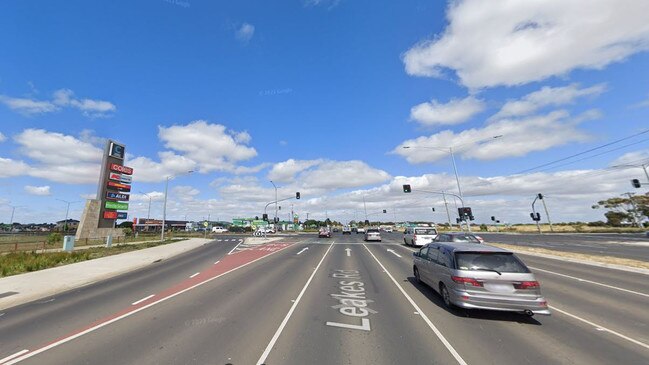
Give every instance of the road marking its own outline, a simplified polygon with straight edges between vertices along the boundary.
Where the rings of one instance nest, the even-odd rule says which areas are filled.
[[[333,246],[333,241],[329,247],[312,273],[285,317],[266,348],[257,362],[258,365],[263,365],[266,361],[270,352],[274,346],[295,309],[299,303],[306,290],[314,277],[317,271],[323,262],[329,252]]]
[[[136,305],[141,303],[155,296],[153,293],[152,295],[150,295],[137,301],[132,303],[132,305]]]
[[[391,249],[387,249],[387,252],[391,252],[393,254],[398,257],[403,257],[397,253],[393,250]]]
[[[196,273],[190,276],[190,278],[193,278],[199,275],[201,273],[199,272]]]
[[[585,319],[572,314],[553,306],[549,306],[552,310],[556,311],[573,318],[588,324],[594,327],[599,331],[603,331],[608,332],[614,335],[633,343],[643,347],[649,350],[649,344],[647,344],[629,337],[600,325]]]
[[[240,246],[243,241],[241,241],[231,250],[230,251],[227,255],[229,255]]]
[[[131,311],[105,321],[72,335],[65,337],[38,349],[27,353],[2,365],[12,365],[25,360],[78,338],[107,326],[111,324],[145,310],[153,306],[176,297],[198,287],[213,281],[236,270],[240,269],[268,257],[289,247],[292,245],[288,245],[277,250],[248,262],[242,265],[233,268],[216,276],[210,278],[184,289],[169,295]]]
[[[395,278],[391,275],[385,267],[364,243],[364,247],[381,267],[410,303],[414,308],[421,316],[435,334],[449,351],[458,363],[462,365],[468,365],[459,354],[443,335],[414,301],[405,291]]]
[[[297,253],[297,255],[299,255],[310,248],[307,247],[305,248],[304,248]]]
[[[4,316],[6,313],[0,313],[0,317]]]
[[[351,255],[351,250],[350,248],[346,248],[345,250],[348,257],[352,256]]]
[[[649,297],[649,294],[644,293],[618,287],[598,282],[593,281],[572,276],[551,271],[542,269],[535,267],[527,266],[534,270],[552,274],[559,276],[573,279],[582,282],[591,283],[589,284],[599,285],[604,287],[621,291],[642,296]]]
[[[221,260],[214,262],[214,265],[218,264],[220,261]]]
[[[23,350],[6,357],[2,359],[0,359],[0,364],[2,364],[13,359],[22,355],[30,351],[26,349]]]

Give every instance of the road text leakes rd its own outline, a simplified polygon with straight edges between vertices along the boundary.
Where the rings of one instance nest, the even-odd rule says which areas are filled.
[[[338,279],[342,279],[338,282],[340,291],[339,293],[331,294],[331,297],[340,303],[331,307],[336,309],[342,314],[349,317],[348,321],[340,322],[326,322],[326,325],[330,326],[357,330],[370,331],[370,322],[369,315],[378,313],[367,306],[374,301],[366,298],[365,284],[361,280],[360,272],[356,270],[334,270],[332,277]]]

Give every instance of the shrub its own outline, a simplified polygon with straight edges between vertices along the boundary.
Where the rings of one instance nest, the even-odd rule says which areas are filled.
[[[48,244],[52,244],[61,243],[62,241],[62,236],[60,233],[56,232],[49,234],[47,238],[47,242]]]

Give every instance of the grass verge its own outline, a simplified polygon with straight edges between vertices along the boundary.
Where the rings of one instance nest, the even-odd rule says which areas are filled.
[[[608,256],[594,255],[555,250],[533,247],[527,247],[515,245],[496,243],[490,242],[487,244],[522,253],[536,253],[555,256],[572,259],[595,262],[605,264],[609,264],[625,266],[644,269],[649,269],[649,262],[637,260]]]
[[[129,244],[117,245],[110,248],[99,247],[70,252],[52,252],[38,253],[34,251],[28,252],[18,252],[0,255],[0,277],[4,277],[29,272],[70,264],[123,253],[162,245],[183,240],[181,239],[170,239],[163,242],[157,241],[147,242],[139,244]]]

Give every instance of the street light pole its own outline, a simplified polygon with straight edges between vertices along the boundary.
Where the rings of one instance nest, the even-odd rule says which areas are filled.
[[[60,199],[55,199],[67,204],[65,221],[64,226],[64,231],[67,231],[68,229],[68,224],[69,210],[70,204],[77,202],[78,201],[68,201]]]
[[[273,181],[271,179],[270,183],[274,186],[275,192],[275,213],[274,226],[277,219],[278,213],[278,191],[277,187]]]
[[[452,162],[457,184],[458,190],[459,195],[462,201],[463,206],[464,208],[463,197],[463,196],[460,183],[456,162],[454,156],[453,147],[449,147],[449,151],[451,156]]]
[[[366,222],[368,219],[367,208],[366,206],[365,195],[363,195],[364,210],[365,218]]]
[[[147,216],[147,220],[150,219],[150,214],[152,198],[151,196],[141,191],[139,192],[149,199],[148,210]]]
[[[164,194],[163,211],[163,215],[161,231],[161,241],[164,241],[165,232],[166,218],[166,210],[168,194],[168,190],[169,180],[181,175],[190,174],[194,172],[195,171],[191,170],[179,175],[171,175],[166,177]]]
[[[446,199],[446,195],[443,190],[442,193],[442,194],[447,215],[449,226],[449,230],[453,230],[453,228],[450,214],[448,206],[448,203]]]

